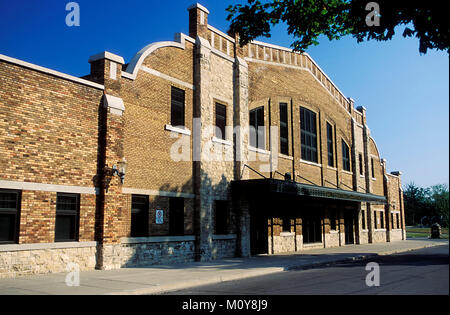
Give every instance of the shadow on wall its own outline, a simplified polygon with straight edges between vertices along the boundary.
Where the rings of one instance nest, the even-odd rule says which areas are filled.
[[[205,244],[199,240],[200,235],[215,234],[216,217],[215,212],[215,200],[228,200],[225,215],[219,215],[218,220],[225,218],[226,230],[227,234],[235,234],[237,229],[236,216],[231,206],[230,180],[222,174],[219,181],[214,181],[205,171],[200,171],[200,176],[193,177],[180,186],[173,186],[166,184],[159,187],[160,195],[156,196],[149,196],[148,209],[148,237],[136,238],[131,238],[126,242],[120,245],[121,267],[142,267],[154,265],[184,263],[202,260],[203,261],[236,257],[236,238],[229,237],[219,238],[207,238],[206,242],[209,244],[210,252],[204,250]],[[163,221],[157,222],[157,210],[163,210]]]

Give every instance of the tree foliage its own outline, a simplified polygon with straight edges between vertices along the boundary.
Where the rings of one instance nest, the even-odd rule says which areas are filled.
[[[428,225],[435,222],[439,222],[444,226],[448,227],[449,223],[449,191],[448,186],[444,184],[436,185],[426,188],[418,187],[413,183],[409,183],[404,190],[404,197],[406,220],[407,225],[425,224]]]
[[[366,8],[370,0],[273,0],[262,2],[258,0],[248,0],[248,5],[230,5],[227,9],[229,15],[227,19],[231,21],[230,30],[232,34],[239,33],[241,46],[261,36],[270,37],[271,28],[284,21],[287,25],[289,35],[293,35],[295,41],[291,44],[294,50],[303,51],[312,45],[317,45],[319,35],[325,35],[330,40],[335,40],[348,35],[353,35],[360,42],[374,39],[380,41],[390,40],[395,34],[395,27],[405,25],[403,37],[415,37],[419,39],[419,53],[426,53],[428,49],[447,50],[449,53],[449,25],[446,11],[443,2],[432,0],[419,2],[403,0],[374,0],[379,6],[379,12]],[[374,19],[374,15],[379,18],[379,26],[367,23],[367,19]]]

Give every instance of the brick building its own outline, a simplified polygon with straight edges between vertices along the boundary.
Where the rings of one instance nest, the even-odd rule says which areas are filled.
[[[65,272],[69,263],[77,264],[81,270],[110,269],[147,264],[168,263],[298,251],[316,248],[391,241],[405,239],[404,206],[399,172],[387,173],[386,161],[382,159],[366,122],[366,108],[356,107],[353,100],[345,97],[308,54],[295,53],[286,48],[256,41],[242,48],[234,38],[208,24],[209,11],[198,3],[189,8],[189,35],[177,34],[174,41],[153,43],[143,48],[127,65],[122,57],[106,52],[90,57],[91,73],[80,79],[0,54],[0,277],[50,272]]]

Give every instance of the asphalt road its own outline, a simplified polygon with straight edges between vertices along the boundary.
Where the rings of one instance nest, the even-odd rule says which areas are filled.
[[[449,245],[429,248],[388,256],[382,256],[362,262],[356,262],[342,263],[331,266],[307,270],[295,270],[259,277],[182,290],[168,293],[172,295],[313,295],[394,295],[449,295]],[[366,278],[374,269],[366,271],[366,265],[371,262],[379,263],[379,286],[366,286]],[[369,277],[370,280],[376,280],[376,277]]]

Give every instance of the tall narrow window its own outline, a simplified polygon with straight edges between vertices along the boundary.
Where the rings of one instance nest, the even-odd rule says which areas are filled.
[[[250,112],[250,145],[256,148],[265,149],[265,137],[264,114],[264,107],[260,107],[251,111]]]
[[[215,204],[215,234],[221,235],[228,234],[229,217],[228,202],[226,201],[216,201]]]
[[[374,160],[372,157],[371,162],[371,168],[372,178],[375,178],[374,165]]]
[[[131,222],[131,237],[148,237],[148,231],[149,219],[148,215],[149,211],[149,201],[148,196],[132,195]]]
[[[391,229],[394,229],[395,227],[394,222],[395,224],[394,219],[394,215],[395,214],[391,213]]]
[[[184,235],[184,198],[170,198],[169,203],[169,234],[173,236],[179,236]]]
[[[172,87],[171,92],[171,125],[175,127],[184,127],[185,125],[185,91],[182,90],[174,87]]]
[[[218,103],[216,103],[216,108],[215,106],[216,114],[216,136],[217,138],[225,140],[226,138],[225,132],[226,126],[226,106],[222,104]]]
[[[350,153],[348,145],[346,144],[344,140],[342,140],[342,152],[343,166],[343,170],[347,171],[351,171],[350,160]]]
[[[20,207],[21,193],[17,191],[0,190],[0,244],[13,243],[17,243],[18,228]]]
[[[400,229],[400,217],[398,213],[396,215],[397,229]]]
[[[291,221],[289,217],[287,216],[286,216],[282,218],[282,231],[285,232],[291,232]]]
[[[336,211],[335,209],[331,209],[330,212],[330,229],[333,230],[337,230],[336,221]]]
[[[377,215],[377,211],[374,211],[374,229],[377,229],[378,228]]]
[[[79,208],[80,196],[76,194],[72,194],[58,193],[57,196],[56,212],[55,231],[55,242],[63,242],[78,241],[79,212]]]
[[[328,122],[327,124],[327,141],[328,159],[328,166],[333,167],[334,167],[334,157],[333,138],[333,127]]]
[[[380,211],[380,223],[381,229],[384,229],[384,218],[385,220],[384,216],[384,212],[382,211]]]
[[[365,212],[366,214],[365,210],[362,210],[362,229],[365,230],[366,230],[366,216]]]
[[[360,175],[363,175],[364,174],[363,169],[363,158],[362,154],[359,154],[359,167]]]
[[[318,163],[317,144],[317,131],[316,114],[308,109],[302,108],[300,109],[301,115],[301,157],[303,160]]]
[[[280,103],[280,153],[282,154],[289,155],[288,138],[289,131],[288,126],[288,105],[285,103]]]

